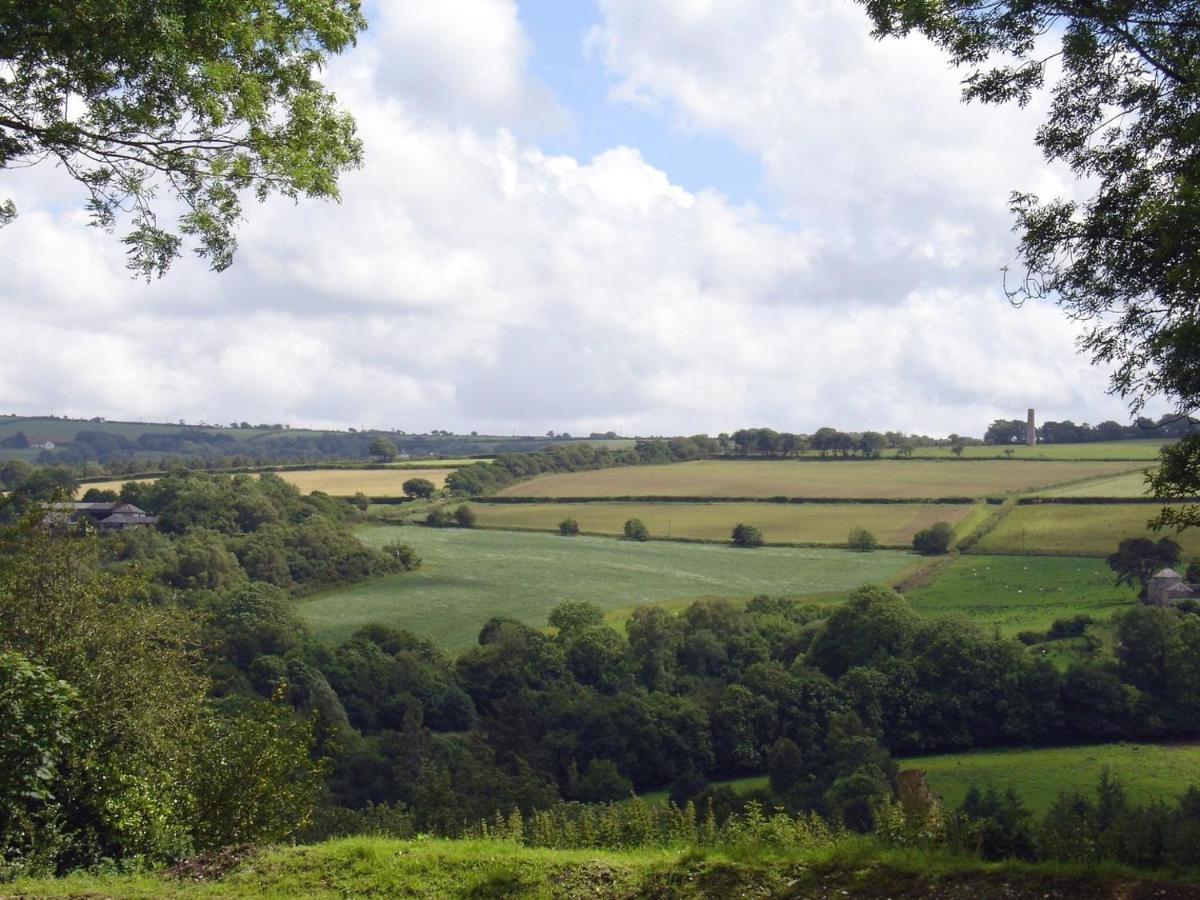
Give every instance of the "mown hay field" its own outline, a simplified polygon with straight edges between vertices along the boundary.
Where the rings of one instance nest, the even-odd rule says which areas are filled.
[[[787,461],[711,460],[663,465],[627,467],[541,476],[506,487],[499,495],[517,497],[750,497],[755,498],[788,497],[866,499],[876,498],[899,499],[995,496],[1128,472],[1137,467],[1125,462],[1022,461],[1014,460],[848,460],[793,460]]]
[[[1102,771],[1106,768],[1121,780],[1132,802],[1142,804],[1157,800],[1171,801],[1192,785],[1200,786],[1200,746],[1194,745],[1115,744],[1020,750],[983,751],[903,759],[900,767],[924,769],[930,788],[952,807],[960,805],[972,783],[982,788],[992,786],[1002,792],[1011,786],[1032,812],[1044,813],[1062,791],[1076,789],[1087,794],[1093,791]]]
[[[844,545],[851,529],[858,527],[869,529],[882,544],[908,546],[915,532],[943,520],[957,525],[974,508],[970,505],[922,504],[803,504],[718,502],[714,503],[652,503],[591,502],[571,504],[474,504],[480,526],[556,531],[563,518],[574,518],[584,532],[621,535],[625,520],[639,517],[647,526],[653,538],[673,537],[715,541],[729,541],[733,527],[739,523],[753,524],[762,529],[767,543],[800,543]]]
[[[819,548],[772,548],[740,549],[722,545],[621,541],[610,538],[483,530],[433,529],[415,526],[380,526],[362,529],[358,536],[375,547],[399,540],[415,547],[424,562],[419,570],[364,582],[305,598],[296,609],[322,639],[341,640],[369,621],[406,629],[456,650],[473,643],[485,621],[494,616],[511,616],[534,626],[545,625],[549,611],[562,600],[589,600],[607,611],[673,599],[713,597],[747,598],[760,593],[795,596],[848,591],[862,584],[884,582],[914,564],[913,555],[894,551],[865,553]]]
[[[1106,556],[1114,552],[1122,539],[1142,536],[1154,538],[1169,536],[1181,543],[1185,557],[1200,555],[1200,532],[1193,529],[1179,534],[1169,531],[1155,534],[1145,524],[1160,510],[1156,504],[1056,504],[1018,505],[991,531],[982,537],[973,549],[979,553],[1017,554],[1032,553],[1053,555]]]
[[[998,628],[1007,637],[1026,630],[1045,631],[1057,619],[1084,614],[1099,620],[1136,605],[1136,591],[1126,586],[1115,585],[1113,572],[1103,560],[1080,557],[1017,556],[987,556],[966,553],[935,569],[929,583],[905,589],[905,596],[911,606],[922,615],[933,616],[962,613],[986,629]]]
[[[402,487],[405,481],[415,478],[429,479],[437,488],[443,487],[447,476],[453,472],[455,468],[431,467],[427,468],[354,469],[326,469],[283,471],[276,473],[283,479],[294,485],[303,493],[321,491],[334,496],[349,496],[359,492],[374,497],[399,497],[404,495]]]
[[[402,486],[405,481],[414,478],[424,478],[434,483],[437,488],[443,487],[447,476],[455,469],[451,467],[421,468],[412,467],[382,469],[350,469],[340,468],[284,471],[274,472],[282,479],[294,485],[303,493],[321,491],[334,496],[351,496],[359,492],[374,497],[399,497],[404,496]],[[154,481],[154,478],[142,479],[128,479],[86,483],[80,486],[77,495],[82,496],[88,489],[113,490],[119,491],[127,481]]]

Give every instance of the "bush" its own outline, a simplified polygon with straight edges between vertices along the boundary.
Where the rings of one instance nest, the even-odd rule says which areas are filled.
[[[572,518],[566,518],[560,522],[558,527],[561,534],[565,536],[571,536],[579,534],[580,530],[579,522]]]
[[[765,543],[763,535],[761,531],[757,526],[741,523],[734,527],[731,538],[732,542],[735,546],[747,547],[754,547],[761,546]]]
[[[455,518],[445,509],[438,508],[430,511],[425,519],[426,526],[438,528],[449,527]]]
[[[423,478],[413,478],[405,481],[402,486],[404,493],[411,498],[428,499],[432,496],[436,488],[432,482]]]
[[[948,551],[953,538],[953,528],[948,522],[938,522],[929,528],[920,530],[913,536],[913,547],[917,552],[925,554],[944,554]]]
[[[649,539],[649,531],[645,524],[639,519],[635,518],[631,518],[624,523],[624,535],[627,540],[646,541]]]
[[[398,542],[388,544],[381,548],[382,552],[389,557],[397,561],[405,571],[412,571],[420,567],[421,561],[414,548],[409,545]]]
[[[466,528],[471,528],[475,526],[477,517],[475,511],[469,506],[465,504],[461,504],[454,512],[454,518],[459,527]]]
[[[868,552],[878,548],[879,542],[875,535],[867,529],[860,527],[856,527],[850,531],[847,542],[848,547],[853,550],[857,550],[863,552]]]

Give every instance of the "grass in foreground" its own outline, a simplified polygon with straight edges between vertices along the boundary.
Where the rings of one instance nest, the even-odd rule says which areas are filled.
[[[1135,467],[1128,462],[1032,461],[1008,460],[830,460],[774,461],[702,461],[665,465],[641,466],[548,475],[510,486],[499,492],[503,496],[540,497],[641,497],[664,496],[705,497],[797,497],[862,499],[879,498],[908,499],[993,496],[1033,490],[1089,478],[1118,475]]]
[[[359,536],[374,547],[398,540],[413,545],[424,561],[421,570],[352,585],[301,600],[297,609],[321,639],[341,640],[367,622],[380,622],[431,638],[451,650],[473,644],[482,625],[492,616],[512,616],[534,627],[545,624],[549,611],[562,600],[590,600],[608,611],[665,600],[710,597],[747,597],[762,593],[793,596],[848,591],[862,584],[886,581],[914,563],[913,555],[889,550],[863,554],[840,550],[762,547],[750,550],[726,546],[664,542],[639,543],[584,536],[569,538],[548,534],[393,526],[361,529]]]
[[[654,537],[679,537],[728,542],[733,526],[743,522],[759,526],[768,542],[844,545],[851,529],[862,526],[873,532],[883,544],[908,547],[915,532],[942,520],[956,525],[974,509],[971,505],[872,504],[690,503],[618,503],[599,502],[570,504],[474,504],[480,526],[556,531],[563,518],[574,518],[585,533],[621,534],[625,520],[640,517]]]
[[[991,532],[984,536],[973,549],[980,553],[1020,554],[1029,553],[1104,557],[1114,552],[1122,538],[1171,536],[1182,545],[1185,557],[1200,555],[1200,532],[1186,531],[1179,535],[1169,532],[1154,534],[1145,525],[1159,510],[1155,504],[1045,504],[1015,507]]]
[[[1114,574],[1104,561],[1079,557],[989,556],[965,554],[937,569],[930,582],[906,591],[905,595],[911,606],[921,614],[931,616],[963,613],[985,628],[998,627],[1006,637],[1025,630],[1045,631],[1056,619],[1082,614],[1101,620],[1136,603],[1136,590],[1114,584]]]
[[[761,845],[724,853],[718,850],[545,850],[499,841],[463,840],[399,840],[365,837],[335,840],[313,845],[262,850],[216,879],[200,883],[181,880],[166,873],[135,876],[86,876],[18,882],[10,886],[17,896],[29,898],[210,898],[292,897],[339,898],[363,896],[417,898],[612,898],[686,898],[775,897],[939,898],[970,900],[1090,898],[1105,900],[1133,896],[1197,896],[1174,885],[1167,895],[1150,882],[1139,888],[1137,874],[1113,865],[1091,870],[1065,865],[984,864],[965,856],[913,848],[888,848],[871,838],[847,835],[828,845],[779,853]]]

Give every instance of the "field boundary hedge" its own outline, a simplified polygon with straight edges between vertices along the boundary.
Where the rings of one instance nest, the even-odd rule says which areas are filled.
[[[776,496],[772,497],[754,496],[691,496],[669,495],[627,495],[567,497],[489,496],[483,497],[473,497],[469,500],[475,503],[502,504],[545,504],[628,503],[748,503],[851,505],[873,504],[878,505],[973,505],[979,503],[981,498],[971,497],[910,498],[797,497]]]
[[[1081,505],[1125,505],[1129,504],[1144,505],[1164,505],[1174,503],[1186,503],[1200,501],[1200,497],[1176,497],[1166,498],[1144,497],[1087,497],[1029,496],[1017,499],[1017,504],[1022,506],[1046,504]]]

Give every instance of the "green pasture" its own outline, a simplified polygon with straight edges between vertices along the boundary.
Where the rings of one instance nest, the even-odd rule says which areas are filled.
[[[936,569],[928,583],[905,590],[906,599],[917,612],[928,617],[961,613],[987,629],[996,628],[1009,637],[1025,630],[1045,631],[1057,619],[1083,614],[1102,619],[1136,602],[1136,590],[1114,584],[1114,574],[1103,560],[1077,557],[1029,556],[986,556],[978,554],[965,554]]]
[[[1023,445],[974,445],[965,447],[962,455],[963,459],[1040,460],[1104,460],[1125,461],[1156,460],[1163,445],[1175,441],[1159,439],[1114,441],[1065,444],[1039,444],[1033,447]],[[913,458],[955,458],[949,446],[943,447],[920,447],[913,450]],[[1011,457],[1005,454],[1006,449],[1012,451]],[[885,451],[886,455],[895,451]]]
[[[1126,474],[1090,480],[1063,486],[1048,488],[1037,492],[1038,496],[1057,497],[1076,497],[1129,498],[1150,496],[1144,471],[1135,471]]]
[[[547,475],[511,485],[500,492],[501,496],[526,497],[649,497],[653,496],[770,498],[775,496],[821,498],[870,499],[915,499],[949,497],[981,497],[1026,492],[1055,485],[1126,473],[1137,468],[1128,462],[1092,461],[944,460],[710,460],[664,465],[640,466]]]
[[[1002,792],[1012,787],[1030,811],[1040,815],[1050,807],[1061,791],[1077,789],[1086,794],[1092,791],[1105,767],[1122,781],[1131,802],[1141,804],[1157,800],[1172,801],[1192,785],[1200,786],[1200,745],[1113,744],[1031,749],[1009,749],[897,759],[900,770],[924,769],[929,787],[951,808],[958,808],[973,783],[982,790],[991,785]],[[753,776],[713,783],[743,794],[769,786],[767,776]],[[666,790],[640,795],[647,803],[665,803],[669,797]]]
[[[863,554],[840,550],[763,547],[749,550],[720,545],[661,542],[627,542],[609,538],[482,530],[432,529],[414,526],[374,526],[358,532],[365,542],[377,547],[397,540],[414,546],[424,562],[418,571],[367,581],[299,600],[297,609],[321,639],[342,640],[364,624],[374,622],[407,629],[455,650],[473,643],[482,625],[493,616],[510,616],[534,626],[545,625],[549,611],[562,600],[588,600],[610,611],[659,601],[713,597],[747,597],[762,593],[791,596],[845,592],[862,584],[886,581],[914,563],[913,555],[889,550]]]
[[[900,764],[903,769],[915,768],[924,770],[931,789],[953,808],[960,805],[971,785],[993,786],[1000,792],[1012,787],[1030,810],[1040,814],[1048,809],[1061,791],[1073,789],[1091,792],[1105,767],[1121,780],[1131,801],[1137,803],[1173,799],[1193,785],[1200,786],[1200,745],[1119,744],[1056,748],[980,751],[903,759]]]
[[[480,526],[555,531],[562,520],[569,517],[575,519],[585,533],[622,534],[624,521],[637,517],[646,524],[653,538],[669,537],[719,541],[729,541],[732,528],[739,523],[758,525],[768,543],[844,545],[852,528],[867,527],[884,545],[909,546],[915,532],[941,520],[957,524],[973,510],[971,505],[876,504],[797,504],[738,502],[692,503],[649,503],[591,502],[571,504],[474,504]]]
[[[1020,554],[1028,553],[1103,557],[1113,552],[1122,539],[1141,536],[1152,537],[1170,536],[1182,545],[1185,557],[1200,555],[1200,532],[1192,530],[1177,534],[1169,531],[1156,535],[1145,524],[1158,512],[1159,506],[1152,504],[1039,504],[1014,507],[991,532],[983,536],[973,549],[977,553]]]

